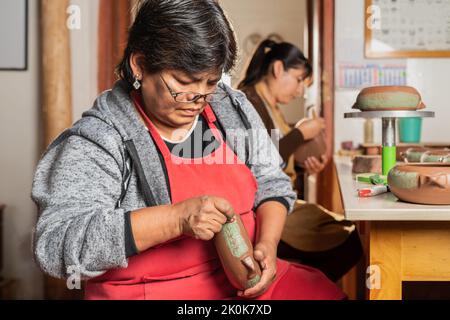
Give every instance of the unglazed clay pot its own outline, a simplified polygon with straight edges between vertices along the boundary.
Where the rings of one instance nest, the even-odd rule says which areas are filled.
[[[407,202],[423,204],[444,205],[450,205],[450,164],[440,163],[425,163],[421,164],[402,164],[395,167],[389,172],[388,179],[388,184],[392,193],[400,199]]]
[[[365,155],[372,156],[381,155],[382,149],[383,148],[379,145],[363,145],[363,147],[365,151]]]
[[[435,162],[441,162],[450,163],[450,151],[448,150],[438,150],[430,151],[432,150],[424,152],[421,156],[420,161],[420,162],[424,163]]]
[[[238,290],[244,290],[254,286],[261,280],[261,270],[259,264],[253,257],[253,247],[246,230],[239,215],[235,215],[236,220],[232,223],[226,223],[218,234],[215,235],[214,242],[225,272],[231,284]]]
[[[294,154],[295,161],[300,167],[304,168],[306,159],[310,157],[316,157],[320,162],[322,155],[326,154],[327,149],[325,132],[323,130],[319,135],[298,147]]]
[[[362,111],[378,111],[401,110],[416,110],[425,108],[420,93],[415,88],[406,86],[379,86],[375,87],[369,87],[362,90],[359,94],[356,102],[353,107],[353,109],[358,109]]]
[[[405,152],[401,154],[401,156],[405,162],[410,162],[417,163],[421,161],[421,158],[424,153],[430,150],[429,148],[415,147],[417,148],[410,148]]]
[[[411,148],[402,153],[401,156],[405,162],[413,163],[430,162],[449,162],[450,160],[446,161],[450,155],[450,150],[446,149],[435,149],[420,147],[418,148]]]
[[[382,159],[381,155],[357,155],[353,160],[352,173],[356,174],[363,173],[374,173],[381,174],[382,172]]]

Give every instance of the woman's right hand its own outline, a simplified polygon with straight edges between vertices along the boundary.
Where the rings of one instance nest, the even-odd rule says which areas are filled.
[[[322,118],[317,118],[313,119],[307,119],[302,121],[296,126],[298,130],[302,133],[304,140],[310,140],[316,137],[325,127],[325,120]]]
[[[235,213],[231,204],[226,200],[222,198],[211,196],[204,196],[201,197],[189,199],[174,205],[174,208],[179,216],[179,224],[182,234],[190,236],[198,239],[207,241],[212,239],[216,233],[220,232],[223,225],[227,222],[233,222]]]

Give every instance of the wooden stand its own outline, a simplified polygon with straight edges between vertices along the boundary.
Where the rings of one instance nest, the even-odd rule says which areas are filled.
[[[17,281],[13,279],[1,279],[0,282],[0,300],[12,300],[17,299]]]
[[[0,203],[0,300],[11,300],[16,299],[17,295],[16,294],[16,287],[17,281],[11,279],[7,279],[3,277],[3,241],[3,213],[6,206]]]

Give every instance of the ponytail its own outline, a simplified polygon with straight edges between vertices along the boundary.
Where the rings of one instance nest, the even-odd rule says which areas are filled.
[[[285,69],[304,67],[308,78],[312,73],[312,67],[301,51],[295,45],[285,42],[277,43],[269,38],[260,43],[255,52],[246,71],[245,77],[238,86],[238,90],[245,87],[252,86],[259,82],[264,76],[268,74],[270,65],[275,61],[278,60],[282,61]]]
[[[251,60],[246,72],[245,78],[241,82],[238,87],[240,89],[247,86],[250,86],[258,82],[266,72],[268,67],[266,51],[268,49],[272,50],[277,44],[274,40],[266,39],[260,43],[255,52]]]

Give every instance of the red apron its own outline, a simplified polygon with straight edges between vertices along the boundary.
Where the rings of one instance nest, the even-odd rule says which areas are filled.
[[[85,299],[131,299],[162,300],[226,299],[236,297],[236,290],[230,284],[224,272],[212,241],[205,241],[183,236],[160,245],[153,247],[142,253],[129,259],[127,268],[110,270],[103,275],[87,282]],[[152,123],[143,111],[140,97],[133,96],[136,107],[144,119],[151,135],[163,156],[167,170],[173,204],[195,197],[210,195],[227,199],[232,205],[236,213],[240,215],[251,240],[255,242],[255,219],[253,209],[257,185],[255,178],[249,169],[226,144],[214,124],[215,116],[210,106],[206,107],[203,115],[220,146],[210,154],[200,159],[188,159],[177,157],[172,154]],[[284,261],[278,260],[277,281],[285,276],[291,265]],[[267,299],[272,297],[276,285],[272,285],[271,289],[258,299]],[[314,269],[301,266],[303,271],[312,270],[317,273]],[[287,292],[283,290],[281,299],[286,299]],[[308,285],[302,293],[307,295]],[[315,282],[312,287],[316,287],[319,283]],[[292,284],[293,279],[286,279]],[[300,283],[297,287],[303,287]]]

